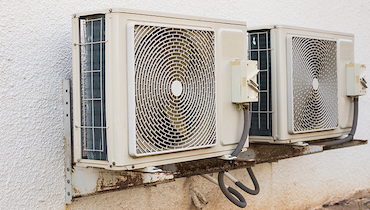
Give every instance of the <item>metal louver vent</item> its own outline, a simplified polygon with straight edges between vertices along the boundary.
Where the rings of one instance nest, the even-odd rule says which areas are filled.
[[[290,133],[299,133],[333,129],[338,127],[338,95],[337,90],[338,86],[337,81],[337,45],[336,41],[292,36],[288,36],[288,45],[287,50],[291,51],[288,55],[288,113],[289,117],[288,128]]]
[[[135,151],[130,151],[130,155],[140,156],[167,153],[214,146],[216,142],[216,129],[215,52],[215,38],[214,31],[149,25],[135,23],[131,28],[133,35],[134,49],[133,68],[135,99],[135,134],[134,139],[130,139],[130,143],[135,145]]]

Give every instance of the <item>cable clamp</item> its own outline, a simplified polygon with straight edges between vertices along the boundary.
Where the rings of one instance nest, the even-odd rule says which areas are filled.
[[[220,157],[219,158],[219,159],[226,160],[233,160],[237,158],[236,156],[228,155],[224,155]]]

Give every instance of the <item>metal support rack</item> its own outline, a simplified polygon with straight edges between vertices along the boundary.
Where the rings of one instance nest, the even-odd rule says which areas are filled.
[[[240,154],[237,159],[229,161],[213,158],[178,163],[174,164],[159,166],[164,172],[150,173],[131,171],[109,171],[104,169],[88,168],[77,168],[72,172],[73,197],[79,197],[102,193],[134,187],[154,185],[173,181],[177,178],[220,172],[222,167],[223,170],[232,170],[251,167],[261,163],[276,162],[280,160],[290,158],[311,154],[319,153],[329,149],[335,149],[367,144],[367,140],[352,140],[351,142],[338,146],[329,147],[324,150],[323,145],[309,145],[300,147],[288,145],[260,144],[251,144],[247,151]]]
[[[345,144],[323,148],[325,147],[319,143],[315,145],[308,145],[302,146],[292,145],[264,144],[250,143],[248,150],[239,154],[238,158],[231,160],[224,160],[216,158],[211,158],[159,166],[163,171],[151,173],[138,171],[112,171],[104,169],[94,168],[71,168],[71,161],[72,154],[71,141],[70,99],[69,80],[63,80],[63,91],[65,92],[63,96],[64,112],[65,146],[66,150],[65,154],[66,192],[66,203],[70,205],[72,198],[74,198],[86,196],[125,189],[135,187],[153,185],[173,181],[178,178],[219,172],[223,170],[232,170],[252,167],[258,164],[278,161],[284,159],[323,152],[327,150],[336,149],[367,144],[367,140],[353,140]]]

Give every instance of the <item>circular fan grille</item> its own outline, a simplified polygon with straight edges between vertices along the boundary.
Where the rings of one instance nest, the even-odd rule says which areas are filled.
[[[135,25],[134,33],[135,39],[135,85],[136,91],[135,95],[136,105],[136,146],[138,155],[146,155],[213,146],[216,142],[215,75],[215,40],[214,31],[189,29],[144,25]]]
[[[292,37],[292,51],[293,83],[292,87],[293,91],[293,114],[294,132],[298,133],[301,132],[332,129],[338,127],[338,110],[337,79],[337,45],[336,41],[325,40],[299,37]]]

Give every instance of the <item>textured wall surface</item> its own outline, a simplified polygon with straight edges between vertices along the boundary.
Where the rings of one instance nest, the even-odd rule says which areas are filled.
[[[22,1],[0,1],[0,144],[0,205],[2,209],[64,209],[64,168],[62,90],[62,79],[71,79],[71,15],[75,12],[114,7],[119,7],[239,20],[246,21],[249,26],[276,24],[292,25],[354,33],[356,62],[364,63],[370,66],[369,50],[370,46],[370,2],[365,0],[351,1],[339,0],[328,0],[294,1],[290,0],[270,1],[232,0],[227,1],[169,0],[114,0],[100,4],[96,1],[46,0]],[[370,188],[370,145],[333,151],[281,161],[277,163],[258,165],[255,170],[261,186],[261,193],[256,196],[245,195],[250,209],[309,209],[332,200],[338,200],[361,190]],[[69,207],[73,209],[106,209],[110,208],[133,209],[194,209],[188,193],[189,185],[197,185],[210,202],[204,209],[237,209],[225,198],[217,187],[200,177],[194,177],[152,187],[144,187],[77,199]],[[357,138],[366,139],[370,137],[370,95],[360,98],[360,115]],[[245,170],[231,171],[237,178],[250,184]]]

